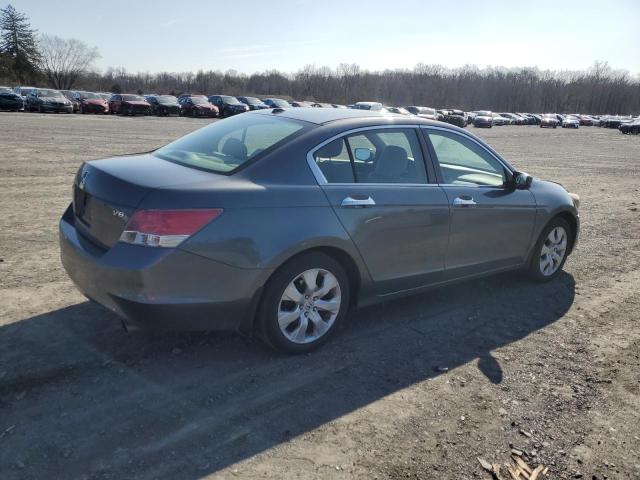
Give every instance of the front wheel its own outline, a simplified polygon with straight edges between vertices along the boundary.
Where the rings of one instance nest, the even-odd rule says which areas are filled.
[[[540,282],[546,282],[551,280],[557,276],[561,271],[566,260],[572,239],[572,231],[567,221],[558,217],[551,220],[542,232],[534,248],[528,268],[529,276],[534,280]]]
[[[276,350],[291,353],[306,353],[318,347],[328,340],[343,319],[348,309],[350,297],[350,285],[344,269],[339,263],[331,257],[319,252],[311,252],[294,258],[281,267],[268,282],[261,307],[260,318],[263,338]]]

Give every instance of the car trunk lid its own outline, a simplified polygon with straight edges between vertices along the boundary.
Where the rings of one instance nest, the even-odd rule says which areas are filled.
[[[218,175],[189,168],[166,161],[149,154],[118,157],[84,163],[77,173],[73,187],[73,210],[76,227],[81,234],[102,248],[108,249],[117,243],[130,217],[148,193],[157,188],[182,186],[214,180]]]

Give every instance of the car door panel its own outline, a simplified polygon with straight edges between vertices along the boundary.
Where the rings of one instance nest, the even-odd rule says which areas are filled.
[[[449,231],[449,209],[446,196],[439,186],[355,185],[324,185],[324,190],[336,214],[361,254],[372,278],[377,286],[377,293],[382,294],[409,289],[441,281]],[[376,203],[368,206],[350,206],[344,199],[369,200]]]
[[[444,185],[443,189],[451,206],[451,221],[449,245],[446,257],[446,279],[450,279],[515,266],[523,263],[527,256],[536,213],[535,200],[529,190],[518,190],[508,191],[501,188],[479,187],[467,187]],[[455,204],[456,199],[474,203],[463,203]]]
[[[337,216],[359,251],[376,286],[377,294],[382,295],[419,287],[442,281],[449,230],[449,209],[447,197],[438,185],[428,183],[420,140],[417,128],[395,128],[383,129],[379,128],[353,133],[331,142],[316,150],[310,164],[322,171],[321,185]],[[359,158],[363,153],[366,158]]]
[[[530,191],[513,188],[509,183],[512,173],[505,163],[470,136],[448,129],[429,127],[423,129],[437,175],[450,207],[450,232],[445,264],[444,279],[449,280],[523,265],[527,258],[536,217],[536,201]]]

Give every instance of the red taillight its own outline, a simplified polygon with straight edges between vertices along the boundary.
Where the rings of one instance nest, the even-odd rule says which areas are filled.
[[[193,209],[191,210],[138,210],[133,214],[120,238],[124,242],[139,245],[161,247],[174,247],[199,230],[205,225],[219,216],[224,211],[220,209]]]

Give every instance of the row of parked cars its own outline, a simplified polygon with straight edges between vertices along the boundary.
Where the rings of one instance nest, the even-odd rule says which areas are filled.
[[[581,114],[549,114],[496,112],[485,110],[466,112],[460,109],[448,108],[437,109],[432,107],[412,105],[404,106],[386,106],[379,102],[359,102],[349,105],[303,101],[289,101],[278,98],[261,98],[247,96],[207,95],[184,93],[179,96],[151,94],[146,95],[60,90],[30,87],[0,87],[0,110],[51,112],[165,116],[174,115],[197,117],[226,117],[253,110],[280,108],[310,107],[323,108],[351,108],[417,116],[423,118],[446,122],[463,128],[469,125],[479,128],[508,125],[538,125],[542,128],[578,128],[582,126],[596,126],[620,129],[624,133],[640,134],[640,118],[605,115],[600,116]]]

